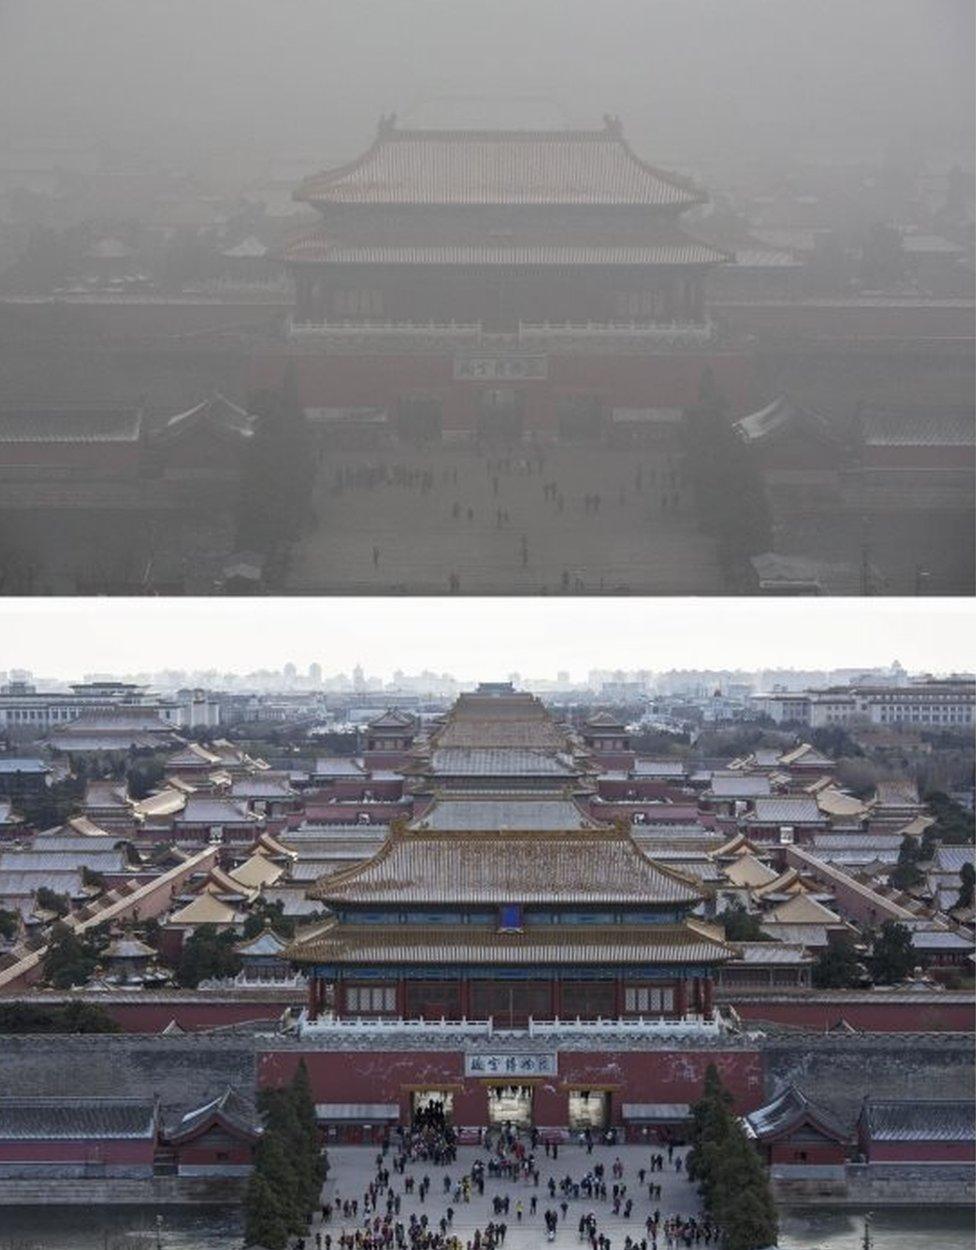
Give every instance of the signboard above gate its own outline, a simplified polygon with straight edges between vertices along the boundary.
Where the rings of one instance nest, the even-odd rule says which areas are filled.
[[[465,1054],[465,1076],[555,1076],[557,1072],[557,1053],[550,1053],[512,1054],[507,1053],[491,1054]]]
[[[544,355],[504,354],[466,354],[454,356],[454,380],[507,382],[531,380],[545,380],[548,376],[548,357]]]

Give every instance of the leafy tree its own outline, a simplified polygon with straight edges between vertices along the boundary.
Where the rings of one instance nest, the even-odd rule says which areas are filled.
[[[960,871],[961,887],[955,906],[957,909],[966,910],[973,906],[974,898],[974,885],[976,885],[976,870],[971,862],[963,863]]]
[[[893,984],[901,981],[912,972],[918,961],[912,943],[911,933],[907,926],[896,921],[885,921],[873,945],[871,961],[871,973],[875,982],[881,984]]]
[[[17,801],[17,808],[27,825],[34,829],[44,829],[63,824],[68,818],[79,811],[85,788],[84,777],[73,775],[35,794],[26,793]]]
[[[854,988],[863,981],[864,971],[857,952],[853,935],[842,931],[819,955],[812,969],[812,982],[818,988]]]
[[[848,730],[842,725],[829,725],[812,729],[808,736],[809,742],[819,750],[835,760],[846,758],[851,759],[864,756],[864,751]]]
[[[126,768],[125,775],[127,790],[131,798],[138,801],[144,799],[158,786],[165,776],[165,767],[162,759],[155,756],[133,758]]]
[[[244,923],[242,931],[244,938],[255,937],[266,928],[270,928],[284,938],[290,938],[294,936],[296,925],[295,918],[284,916],[284,904],[280,899],[271,902],[259,896],[255,901]]]
[[[18,912],[0,908],[0,938],[7,940],[11,940],[19,933],[20,927],[20,916]]]
[[[747,446],[736,434],[729,417],[727,400],[720,394],[710,369],[702,373],[698,405],[685,411],[684,425],[686,458],[694,487],[701,528],[719,540],[732,559],[744,559],[770,547],[771,524],[765,491],[758,465]]]
[[[62,1034],[113,1033],[121,1032],[121,1028],[100,1005],[79,1001],[61,1005],[42,1005],[17,1002],[6,1003],[0,1002],[0,1034]]]
[[[196,988],[202,980],[231,978],[241,970],[241,959],[233,948],[238,939],[234,930],[219,931],[214,924],[204,924],[197,927],[184,943],[177,968],[176,978],[179,985],[190,988]]]
[[[924,794],[924,800],[935,819],[935,825],[930,827],[943,845],[972,845],[976,839],[976,820],[973,813],[968,811],[942,791],[930,790]]]
[[[902,840],[899,851],[897,863],[890,876],[890,882],[896,888],[903,891],[908,890],[918,885],[924,880],[924,876],[918,866],[921,856],[919,843],[914,837],[907,835]]]
[[[75,985],[85,985],[90,978],[98,963],[99,953],[97,945],[93,938],[79,936],[64,924],[58,923],[54,926],[43,966],[45,980],[57,988],[65,989]]]
[[[66,916],[70,909],[70,898],[65,894],[59,894],[46,886],[40,886],[35,893],[35,905],[44,910],[54,912],[60,917]]]
[[[82,881],[84,885],[102,890],[106,889],[107,884],[104,876],[100,873],[85,866],[83,866],[81,871]]]
[[[724,924],[726,937],[728,941],[739,942],[767,941],[771,939],[762,931],[760,916],[747,912],[740,902],[734,901],[722,914],[721,918]]]
[[[290,374],[280,389],[255,392],[249,399],[248,408],[257,418],[253,436],[249,442],[242,480],[242,491],[238,513],[238,542],[241,547],[267,553],[294,540],[309,520],[311,491],[315,472],[315,455],[311,431],[298,397],[294,376]]]

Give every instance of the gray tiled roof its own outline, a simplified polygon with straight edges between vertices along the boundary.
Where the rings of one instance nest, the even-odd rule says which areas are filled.
[[[976,1139],[976,1120],[972,1101],[942,1100],[899,1100],[877,1101],[868,1098],[864,1104],[862,1115],[871,1139],[875,1141],[927,1141],[970,1142]]]
[[[149,1139],[155,1136],[156,1111],[153,1101],[148,1099],[67,1097],[63,1098],[15,1098],[0,1098],[0,1140],[17,1141],[53,1139]]]
[[[771,797],[769,798],[757,798],[755,804],[754,820],[758,823],[807,824],[826,824],[826,818],[820,811],[815,799],[794,797]]]
[[[597,822],[587,817],[575,803],[568,799],[559,798],[529,799],[444,799],[437,801],[421,816],[414,821],[412,827],[417,829],[448,830],[490,830],[513,829],[536,830],[567,830],[599,827]]]
[[[491,244],[452,244],[433,246],[374,244],[340,244],[327,230],[316,230],[287,244],[285,253],[287,260],[356,265],[455,265],[468,266],[581,265],[618,266],[707,264],[726,260],[726,255],[716,248],[688,237],[644,244],[617,245],[595,244],[545,244],[519,245]]]
[[[941,411],[926,406],[909,409],[882,411],[862,411],[859,415],[859,424],[865,443],[875,446],[936,446],[972,448],[975,437],[972,409]]]
[[[777,1137],[808,1121],[831,1136],[844,1140],[849,1136],[844,1127],[828,1112],[812,1103],[796,1086],[791,1084],[769,1103],[747,1114],[744,1118],[753,1135],[760,1139]]]
[[[499,747],[495,748],[448,748],[436,749],[432,754],[432,771],[435,775],[448,776],[528,776],[532,775],[561,776],[575,775],[573,768],[549,751]]]
[[[976,848],[963,846],[942,846],[937,849],[935,856],[935,865],[939,871],[960,873],[964,864],[976,863]]]
[[[771,790],[769,778],[764,776],[741,775],[729,776],[713,774],[711,779],[710,792],[715,798],[750,798],[770,795]]]
[[[51,771],[50,765],[41,758],[31,757],[8,757],[0,759],[0,774],[29,773],[43,773]]]
[[[248,812],[243,804],[229,800],[190,795],[184,808],[174,816],[174,823],[183,824],[209,823],[214,824],[247,824],[261,821],[261,817]]]
[[[640,205],[646,207],[687,207],[702,200],[701,194],[686,181],[644,163],[631,152],[617,128],[574,130],[443,130],[398,128],[389,124],[357,161],[307,178],[296,195],[307,202],[327,204],[508,204]]]
[[[112,848],[111,843],[106,851],[96,847],[83,850],[62,850],[0,851],[0,871],[27,872],[46,872],[59,873],[80,871],[83,866],[93,871],[115,873],[126,870],[126,861],[124,850]],[[92,838],[88,842],[101,840]]]
[[[141,414],[133,409],[104,409],[79,406],[75,408],[57,409],[30,408],[0,409],[0,443],[98,443],[135,442],[140,438]]]

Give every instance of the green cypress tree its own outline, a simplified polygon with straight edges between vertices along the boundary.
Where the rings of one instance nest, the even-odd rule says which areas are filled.
[[[245,1245],[261,1245],[270,1250],[285,1250],[288,1238],[288,1227],[282,1215],[275,1194],[260,1168],[256,1166],[249,1179],[244,1203],[245,1215],[245,1228],[244,1237]]]

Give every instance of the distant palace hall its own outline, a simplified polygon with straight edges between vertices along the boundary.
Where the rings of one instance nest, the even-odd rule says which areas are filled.
[[[587,762],[534,696],[506,691],[462,695],[449,716],[414,752],[414,791],[434,798],[417,819],[395,824],[379,852],[366,862],[324,876],[310,894],[327,905],[333,919],[291,947],[290,957],[311,971],[310,1016],[314,1021],[330,997],[334,1016],[493,1020],[496,1029],[524,1029],[530,1020],[710,1017],[713,969],[732,953],[718,932],[688,916],[703,897],[699,881],[648,858],[625,827],[604,825],[586,815],[573,796],[585,793]]]
[[[371,148],[348,165],[309,177],[294,194],[321,214],[321,225],[291,240],[280,256],[295,278],[296,304],[287,351],[263,362],[265,382],[282,373],[283,359],[295,359],[304,405],[328,419],[381,420],[408,434],[468,433],[513,437],[527,430],[570,431],[624,421],[691,402],[703,368],[710,360],[712,335],[704,299],[708,269],[734,258],[685,232],[680,215],[707,200],[701,189],[640,159],[626,143],[619,120],[608,117],[602,129],[526,131],[419,130],[400,128],[391,117],[383,119]]]

